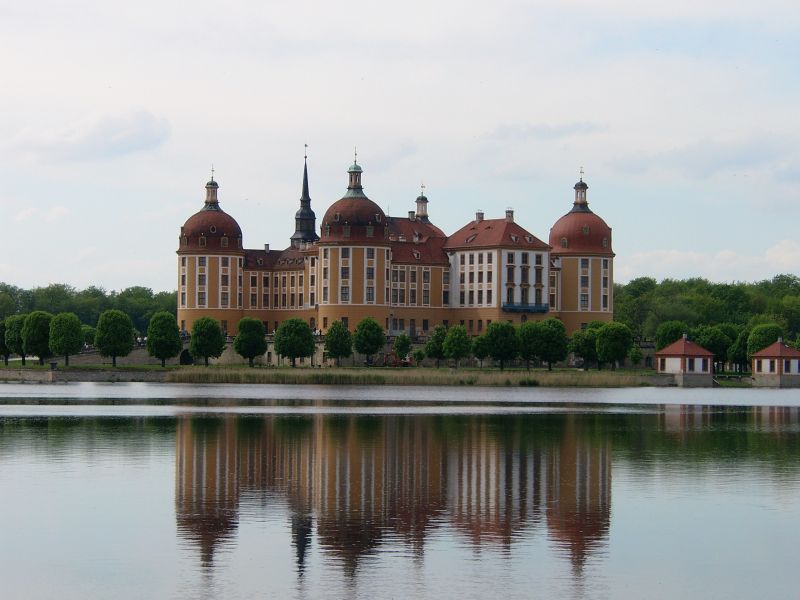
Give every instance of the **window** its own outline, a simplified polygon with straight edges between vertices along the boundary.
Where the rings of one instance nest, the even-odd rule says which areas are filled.
[[[524,286],[521,290],[521,302],[524,306],[525,305],[529,304],[529,288],[525,287]]]
[[[514,292],[513,288],[508,288],[507,291],[507,296],[506,300],[507,304],[513,304],[514,302]]]
[[[466,273],[462,272],[460,274],[460,284],[464,284],[465,282],[465,274]]]
[[[493,254],[491,253],[487,253],[487,264],[491,265],[493,261]]]
[[[345,267],[341,267],[341,279],[345,280],[349,280],[349,267],[343,266]]]
[[[444,306],[449,305],[450,302],[449,297],[449,291],[445,289],[442,293],[442,302]]]
[[[281,279],[281,284],[282,288],[286,288],[287,284],[287,276],[285,275],[283,275]]]
[[[478,280],[477,278],[478,283],[483,283],[484,274],[483,271],[479,271],[478,274]]]
[[[687,365],[687,371],[692,372],[696,371],[695,370],[695,359],[693,358],[688,358]]]
[[[589,267],[589,259],[587,258],[581,258],[580,261],[580,265],[582,269],[588,269]]]
[[[293,307],[296,306],[295,303],[295,293],[290,293],[290,299],[289,306]]]
[[[328,287],[323,287],[322,293],[322,297],[323,303],[327,303],[328,301]]]
[[[206,284],[206,275],[204,274],[199,274],[198,277],[198,285],[201,286],[205,286]]]
[[[507,263],[509,264],[513,264],[514,262],[514,254],[513,252],[509,252],[508,254],[507,252]]]
[[[312,287],[313,288],[316,284],[316,277],[314,273],[310,274],[310,287]]]
[[[585,294],[585,293],[580,295],[580,309],[583,310],[588,310],[589,306],[589,298],[588,294]]]
[[[183,273],[181,275],[181,285],[184,286],[186,285],[186,275],[187,274]]]
[[[257,287],[257,276],[253,275],[251,275],[250,280],[250,287],[252,288]]]
[[[186,262],[186,257],[184,256],[185,257],[181,257],[181,266],[186,267],[187,261]]]
[[[409,303],[413,305],[417,304],[416,303],[416,291],[415,289],[411,289],[410,291],[409,289]]]
[[[275,276],[273,282],[275,287],[277,288],[279,284],[279,280],[278,276]]]
[[[609,295],[605,294],[602,297],[602,306],[603,310],[608,310],[609,306],[608,300],[608,296]]]
[[[478,256],[478,264],[481,265],[483,264],[484,260],[484,255],[483,253],[479,253]]]
[[[343,237],[347,238],[350,237],[351,227],[349,224],[345,224],[342,229],[343,235]]]
[[[279,297],[277,293],[273,295],[273,308],[277,308],[278,307],[278,303]]]
[[[255,293],[251,293],[250,296],[250,307],[253,308],[257,307],[257,294]]]
[[[366,237],[370,237],[368,238],[374,237],[374,226],[372,225],[367,225],[365,229],[366,231]],[[349,229],[349,226],[345,226],[348,227]]]
[[[487,290],[486,295],[486,303],[488,304],[492,304],[492,290]]]
[[[417,272],[416,268],[412,268],[409,273],[410,281],[410,283],[416,283],[417,279]]]
[[[206,296],[205,292],[198,292],[198,306],[205,306],[206,302]]]
[[[585,275],[581,275],[583,276],[580,276],[580,287],[585,288],[589,287],[589,277]]]
[[[264,308],[267,308],[269,304],[269,295],[268,293],[264,293],[263,295],[262,293],[262,303]]]
[[[396,289],[392,289],[391,294],[391,301],[394,305],[398,303],[398,290]]]
[[[492,283],[492,271],[488,271],[486,275],[486,279],[487,283]]]
[[[227,292],[222,292],[221,295],[221,305],[224,309],[224,307],[228,307],[229,301],[229,293]]]
[[[323,250],[323,259],[327,260],[328,258],[328,250],[329,249],[325,248]]]
[[[374,278],[374,267],[367,267],[366,276],[367,280],[373,280]]]
[[[392,282],[398,282],[399,277],[397,269],[393,269],[391,274],[391,278]]]
[[[369,302],[374,302],[375,300],[375,288],[369,285],[366,289],[366,301]]]
[[[702,361],[702,372],[708,372],[708,360],[707,358],[703,358]]]
[[[350,257],[350,249],[349,247],[345,247],[341,249],[341,258],[345,259],[349,259]]]
[[[535,283],[537,284],[541,284],[543,283],[542,274],[543,270],[539,268],[535,270]]]
[[[206,265],[206,257],[202,256],[200,257],[198,257],[198,266],[201,267],[205,267]]]
[[[431,283],[430,282],[430,271],[428,270],[423,270],[422,277],[423,284]]]
[[[469,305],[473,305],[474,303],[474,292],[475,291],[471,290],[468,293],[468,297]]]
[[[784,360],[784,364],[783,369],[784,373],[791,373],[791,360]]]
[[[568,246],[568,241],[566,237],[565,237],[561,239],[561,247],[563,248],[567,248]]]
[[[469,331],[473,331],[474,327],[474,322],[471,318],[468,322],[468,327]]]
[[[366,253],[367,259],[374,259],[375,257],[375,249],[373,248],[367,248]]]
[[[607,276],[603,276],[602,281],[602,287],[604,288],[608,288],[608,278]]]
[[[521,256],[523,266],[524,265],[528,265],[529,263],[529,255],[527,252],[523,252]]]
[[[405,283],[406,279],[406,271],[403,269],[399,271],[399,280],[401,283]]]
[[[205,247],[206,245],[206,239],[204,236],[199,238],[199,246],[201,247]]]
[[[264,288],[269,288],[270,280],[269,282],[269,277],[268,275],[264,275],[262,279],[262,284]]]
[[[287,295],[286,293],[282,293],[281,296],[281,307],[285,308],[286,306],[287,308]]]
[[[775,373],[776,367],[776,362],[774,359],[770,359],[772,360],[769,360],[769,372],[771,373]]]
[[[536,254],[535,257],[535,265],[537,266],[541,266],[542,264],[542,255],[540,254]]]
[[[475,257],[473,253],[470,253],[468,257],[469,266],[470,265],[474,265],[474,261]]]
[[[226,248],[228,247],[228,238],[226,237],[222,237],[220,241],[221,247]]]
[[[342,317],[340,320],[345,329],[349,330],[349,321],[348,317]]]
[[[469,274],[469,282],[470,284],[474,283],[474,277],[475,273],[472,271],[470,271]]]
[[[512,265],[507,267],[507,282],[513,284],[514,282],[514,266]]]
[[[186,292],[182,292],[181,295],[181,306],[185,307],[186,305]]]
[[[609,260],[607,259],[603,259],[602,262],[602,268],[604,269],[608,269],[609,267]]]
[[[521,269],[521,283],[524,284],[528,284],[529,282],[529,267],[524,267],[522,268]]]
[[[607,248],[608,246],[608,238],[606,237],[604,237],[602,241],[602,246],[603,248]]]
[[[443,285],[449,285],[450,281],[450,272],[448,271],[444,271],[443,274]]]
[[[323,280],[327,280],[328,278],[328,267],[323,267],[323,271],[322,276],[323,276]]]
[[[423,305],[429,305],[430,303],[430,292],[427,288],[422,291],[422,301]]]
[[[760,359],[759,358],[756,362],[756,372],[762,372],[762,360]]]
[[[483,304],[483,290],[478,290],[478,294],[477,296],[479,305]]]
[[[659,371],[663,372],[664,371],[666,370],[666,359],[664,358],[660,358],[659,361]]]
[[[422,329],[423,331],[427,331],[429,328],[429,322],[427,319],[423,319],[422,322]]]
[[[463,291],[461,291],[459,297],[459,302],[462,307],[465,303],[465,292]]]
[[[399,303],[401,304],[405,304],[405,289],[401,288],[397,291],[399,291]]]
[[[535,297],[534,302],[537,306],[542,304],[542,291],[540,288],[536,288],[538,289],[535,289]]]

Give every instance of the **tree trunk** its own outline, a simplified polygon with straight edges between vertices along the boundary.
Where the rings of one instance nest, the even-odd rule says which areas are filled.
[[[205,356],[204,359],[205,366],[208,367],[209,365],[209,357],[207,356]]]
[[[26,358],[24,354],[21,357],[21,362],[22,366],[26,366]]]
[[[65,366],[69,366],[69,355],[65,355]]]
[[[112,365],[115,369],[117,365],[116,362],[116,356],[112,356]]]
[[[10,356],[6,355],[4,357],[4,362],[5,366],[8,366],[9,362],[9,357]]]
[[[253,357],[249,357],[248,359],[249,363],[249,367],[252,368],[254,367],[254,359]]]
[[[526,359],[526,367],[528,372],[530,372],[530,360],[528,359]]]
[[[38,360],[40,366],[44,366],[44,358],[40,356]]]
[[[296,357],[293,356],[291,359],[292,363],[292,368],[295,368],[296,366]]]
[[[549,360],[548,363],[548,371],[552,371],[552,364]]]
[[[165,360],[167,359],[162,358],[161,361],[161,365],[163,369],[165,366]]]
[[[504,361],[502,358],[500,361],[500,370],[503,371],[504,369]]]

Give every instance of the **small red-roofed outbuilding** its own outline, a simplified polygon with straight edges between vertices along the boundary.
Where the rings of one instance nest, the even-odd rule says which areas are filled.
[[[685,333],[682,338],[656,352],[656,362],[657,372],[674,375],[678,385],[682,387],[711,387],[713,383],[712,365],[713,361],[713,353],[687,338]]]
[[[800,351],[788,345],[779,338],[776,342],[752,355],[752,369],[754,385],[761,387],[800,387]]]

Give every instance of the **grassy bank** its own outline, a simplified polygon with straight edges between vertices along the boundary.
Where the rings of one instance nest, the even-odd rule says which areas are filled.
[[[652,384],[652,374],[639,372],[611,371],[582,371],[570,370],[556,371],[534,370],[529,372],[524,370],[459,370],[415,368],[404,369],[360,368],[334,368],[320,369],[298,368],[237,368],[223,367],[205,368],[195,367],[171,371],[167,375],[167,381],[179,383],[246,383],[352,385],[395,385],[450,386],[466,385],[485,386],[607,387],[633,387]]]

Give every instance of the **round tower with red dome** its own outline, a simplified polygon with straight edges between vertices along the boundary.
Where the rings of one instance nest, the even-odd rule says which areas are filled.
[[[613,268],[612,231],[605,221],[589,208],[587,197],[588,186],[583,180],[583,171],[581,177],[574,187],[575,195],[572,209],[558,220],[550,230],[549,243],[551,247],[551,285],[550,310],[559,314],[569,333],[585,327],[591,320],[611,321],[613,317]]]
[[[211,180],[207,182],[204,206],[187,220],[180,230],[178,254],[178,298],[177,319],[181,332],[190,332],[195,319],[205,316],[210,316],[218,320],[226,332],[242,318],[242,272],[244,256],[241,228],[235,219],[220,208],[218,197],[219,184],[214,180],[213,171]]]

